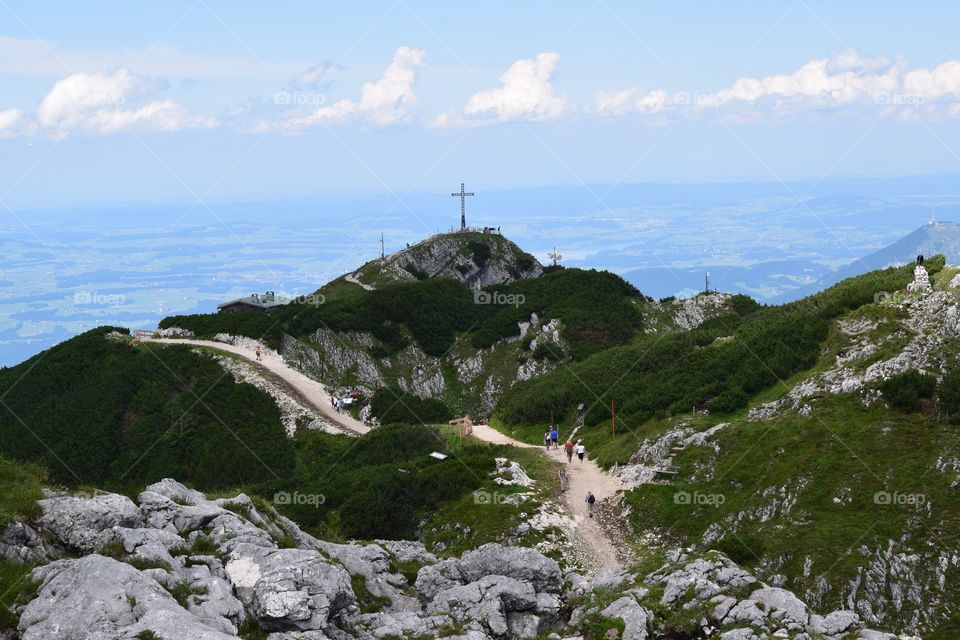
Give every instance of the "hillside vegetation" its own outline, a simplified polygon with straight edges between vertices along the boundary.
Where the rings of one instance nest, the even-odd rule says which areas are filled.
[[[17,366],[0,370],[0,391],[6,408],[0,415],[0,454],[12,459],[40,463],[49,470],[52,481],[70,484],[88,484],[109,487],[136,486],[168,476],[178,476],[205,488],[236,486],[289,474],[294,464],[293,448],[280,425],[279,410],[271,398],[250,385],[236,383],[214,360],[192,353],[189,348],[146,345],[132,349],[122,329],[105,327],[77,336]]]
[[[261,338],[272,346],[278,346],[281,333],[303,338],[322,328],[342,332],[369,332],[379,341],[376,356],[390,356],[415,340],[427,355],[442,356],[452,347],[459,334],[465,334],[473,348],[483,349],[502,339],[520,335],[519,322],[528,320],[533,312],[543,319],[559,318],[563,321],[571,358],[580,359],[605,348],[629,342],[641,325],[641,315],[635,307],[642,296],[633,286],[611,273],[592,270],[554,269],[535,279],[527,279],[484,289],[491,297],[492,303],[478,303],[476,293],[453,279],[432,279],[394,284],[369,292],[359,288],[330,298],[320,305],[292,304],[266,315],[249,313],[172,316],[161,321],[160,328],[177,327],[189,330],[199,337],[211,337],[219,333]]]
[[[497,414],[507,427],[546,423],[551,413],[569,418],[577,405],[583,402],[590,407],[585,423],[595,424],[608,419],[611,398],[620,407],[618,412],[624,425],[636,426],[656,416],[687,412],[697,405],[714,413],[730,413],[746,406],[753,395],[814,365],[833,320],[850,310],[872,302],[878,293],[900,290],[912,279],[912,266],[882,270],[851,279],[806,299],[778,307],[758,307],[747,299],[731,305],[729,313],[710,319],[691,331],[649,335],[627,346],[609,349],[575,364],[561,367],[544,376],[515,385],[502,399]],[[942,260],[929,266],[933,271],[942,266]]]

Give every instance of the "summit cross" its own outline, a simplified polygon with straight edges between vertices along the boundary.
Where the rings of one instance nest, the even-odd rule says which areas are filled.
[[[464,183],[461,183],[461,188],[459,192],[450,193],[452,197],[460,197],[461,203],[461,231],[466,230],[465,213],[465,197],[476,195],[472,192],[465,192],[465,187]]]

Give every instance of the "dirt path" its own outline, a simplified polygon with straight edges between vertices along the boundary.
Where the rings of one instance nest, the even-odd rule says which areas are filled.
[[[604,532],[595,518],[590,518],[585,500],[588,491],[592,491],[599,501],[613,497],[621,487],[619,481],[603,471],[597,464],[588,458],[581,464],[575,455],[572,463],[567,464],[565,454],[562,448],[548,452],[541,446],[532,445],[515,440],[486,425],[475,425],[473,435],[481,440],[495,444],[509,444],[514,446],[539,449],[555,461],[566,465],[569,486],[565,494],[566,502],[569,507],[575,523],[577,531],[595,554],[600,570],[611,569],[622,564],[617,554],[615,545]]]
[[[241,356],[251,362],[283,380],[297,392],[327,421],[350,432],[361,434],[368,432],[370,428],[346,413],[337,413],[331,405],[331,397],[323,385],[287,365],[277,353],[269,349],[263,349],[261,362],[256,361],[255,350],[248,348],[215,341],[189,339],[151,338],[145,341],[166,344],[185,344],[205,347]]]
[[[376,288],[372,285],[362,283],[357,277],[356,274],[348,274],[343,277],[347,281],[358,285],[364,289],[368,291],[374,291]]]

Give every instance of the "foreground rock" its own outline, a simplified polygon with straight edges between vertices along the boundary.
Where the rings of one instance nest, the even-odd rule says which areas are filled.
[[[858,615],[844,610],[818,616],[791,592],[766,585],[722,555],[688,556],[677,552],[661,570],[643,577],[624,568],[601,575],[591,582],[576,574],[562,575],[558,563],[535,550],[489,544],[456,558],[439,560],[416,541],[380,541],[374,544],[332,544],[303,533],[294,523],[243,495],[214,501],[174,481],[166,480],[147,487],[135,501],[112,493],[88,497],[61,496],[41,501],[42,516],[29,526],[20,524],[6,534],[4,553],[9,558],[49,562],[31,572],[38,594],[18,610],[20,639],[96,639],[228,640],[260,633],[272,640],[330,640],[447,637],[473,640],[580,636],[587,631],[635,640],[660,637],[669,629],[696,637],[718,637],[726,640],[760,638],[894,639],[892,635],[867,630]]]

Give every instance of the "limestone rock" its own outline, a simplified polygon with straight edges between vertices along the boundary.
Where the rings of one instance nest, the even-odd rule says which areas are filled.
[[[206,625],[179,605],[175,599],[158,584],[130,566],[99,555],[90,555],[77,560],[61,560],[34,570],[32,578],[41,581],[38,596],[24,608],[18,627],[22,640],[48,640],[55,638],[102,640],[126,639],[131,640],[148,631],[165,640],[233,640],[235,635],[223,633]]]

